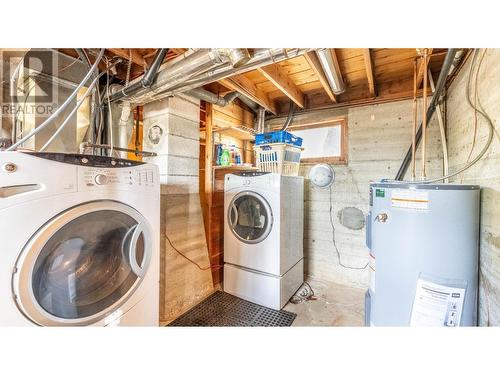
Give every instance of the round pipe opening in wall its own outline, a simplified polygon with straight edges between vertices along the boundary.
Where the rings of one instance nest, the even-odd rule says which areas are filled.
[[[227,215],[229,227],[234,235],[241,241],[248,244],[256,244],[265,240],[271,231],[273,223],[273,217],[271,207],[264,197],[254,192],[249,191],[245,191],[239,193],[234,197],[229,205]]]

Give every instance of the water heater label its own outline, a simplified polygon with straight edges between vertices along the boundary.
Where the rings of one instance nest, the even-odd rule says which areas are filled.
[[[427,210],[429,207],[429,193],[425,191],[411,190],[396,189],[392,191],[391,198],[391,203],[392,207],[403,208],[417,210]]]
[[[421,279],[418,279],[415,297],[412,310],[410,326],[442,326],[455,327],[460,325],[462,310],[464,302],[465,288],[456,287],[452,287],[435,283]]]

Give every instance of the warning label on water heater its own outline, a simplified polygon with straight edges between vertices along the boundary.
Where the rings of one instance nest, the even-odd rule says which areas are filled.
[[[411,190],[396,189],[392,191],[391,198],[391,203],[392,207],[404,208],[418,210],[427,210],[429,207],[429,195],[427,191]]]
[[[465,288],[455,287],[450,287],[419,279],[417,283],[416,292],[412,310],[410,326],[444,326],[453,327],[460,326],[461,315],[464,302]]]

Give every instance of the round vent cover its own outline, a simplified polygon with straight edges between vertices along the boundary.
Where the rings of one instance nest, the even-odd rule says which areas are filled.
[[[331,166],[327,164],[322,163],[316,165],[312,167],[309,173],[309,178],[312,184],[320,188],[327,188],[331,186],[334,181],[335,177],[335,173]]]

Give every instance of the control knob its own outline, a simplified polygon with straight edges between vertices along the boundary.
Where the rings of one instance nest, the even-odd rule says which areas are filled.
[[[108,183],[108,177],[106,175],[102,174],[97,174],[95,177],[95,183],[98,185],[104,185]]]

